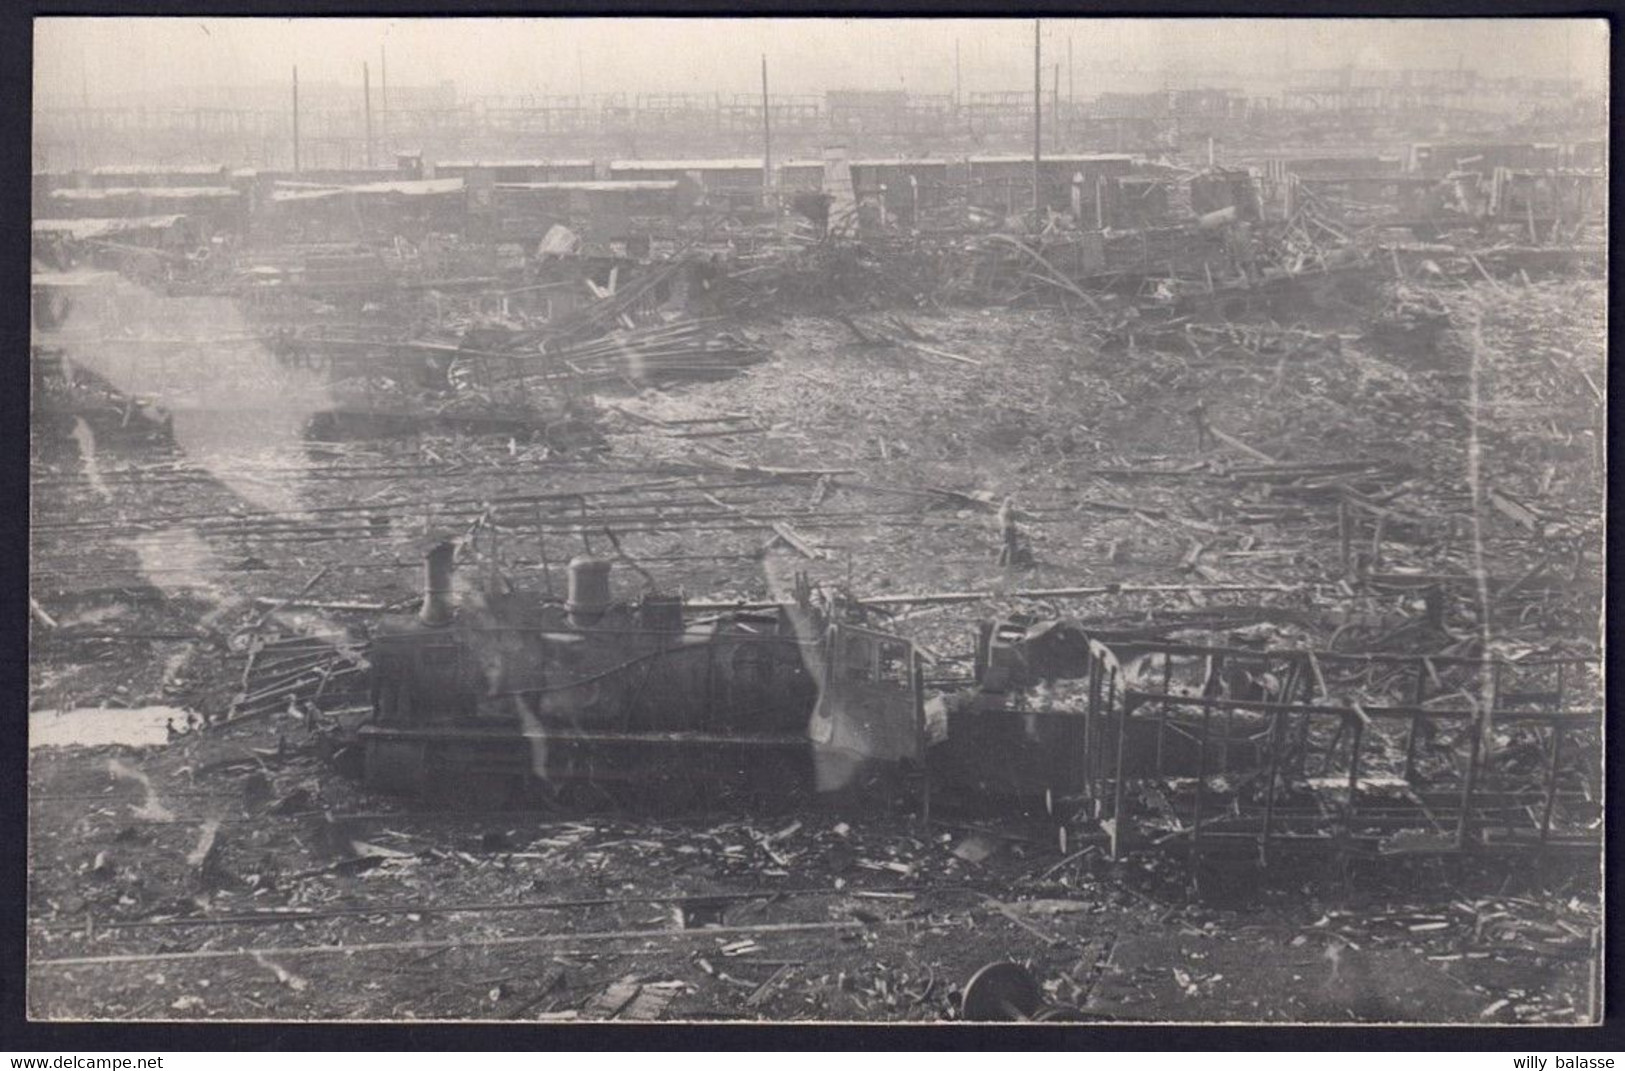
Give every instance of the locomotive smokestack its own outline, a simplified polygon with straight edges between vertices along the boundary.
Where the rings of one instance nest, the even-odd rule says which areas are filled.
[[[571,624],[576,627],[587,627],[596,623],[611,606],[610,574],[611,562],[585,555],[572,559],[568,567],[568,593],[566,607]]]
[[[425,557],[424,592],[419,618],[422,623],[429,626],[443,626],[449,624],[453,615],[451,599],[451,577],[453,566],[454,545],[449,542],[441,542],[431,549]]]

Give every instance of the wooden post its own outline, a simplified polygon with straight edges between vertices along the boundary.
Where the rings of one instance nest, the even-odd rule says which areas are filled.
[[[1415,770],[1415,753],[1417,732],[1422,721],[1422,715],[1412,714],[1410,722],[1410,727],[1406,743],[1406,752],[1403,778],[1407,783],[1412,780]],[[1415,662],[1416,681],[1413,689],[1412,704],[1420,709],[1426,697],[1427,672],[1426,658],[1418,657]]]
[[[1223,690],[1223,677],[1225,658],[1223,653],[1208,655],[1208,673],[1202,691],[1203,697],[1208,699],[1217,698]],[[1233,708],[1227,708],[1225,713],[1223,735],[1219,749],[1219,761],[1221,773],[1228,773],[1228,751],[1230,736],[1233,726],[1234,712]]]
[[[1261,864],[1267,863],[1268,855],[1268,846],[1272,828],[1276,797],[1276,784],[1279,776],[1284,718],[1284,712],[1278,711],[1273,714],[1269,733],[1270,747],[1270,755],[1267,773],[1265,811],[1259,846]]]
[[[1124,786],[1124,771],[1129,707],[1126,695],[1118,695],[1117,667],[1113,666],[1108,676],[1108,712],[1114,703],[1120,707],[1117,723],[1115,766],[1113,777],[1113,794],[1111,855],[1114,860],[1118,858],[1123,835],[1122,819]]]
[[[1359,762],[1365,727],[1365,718],[1357,708],[1354,712],[1344,715],[1345,721],[1352,719],[1350,762],[1348,776],[1348,799],[1344,817],[1344,833],[1346,839],[1352,837],[1352,826],[1355,813],[1358,788]]]
[[[1550,729],[1552,737],[1546,780],[1544,805],[1540,829],[1540,839],[1543,844],[1548,840],[1556,797],[1561,747],[1564,730],[1561,721],[1553,720]]]
[[[368,65],[364,60],[363,65],[365,152],[366,165],[370,170],[374,165],[372,116],[370,86],[370,73]]]
[[[770,192],[772,183],[772,166],[771,131],[768,86],[768,78],[766,56],[762,54],[761,66],[764,148],[763,185],[764,205]]]
[[[1166,731],[1168,714],[1168,696],[1171,684],[1171,655],[1164,652],[1164,670],[1162,680],[1162,697],[1159,706],[1156,746],[1156,774],[1159,778],[1163,776]]]
[[[1060,113],[1059,106],[1059,82],[1060,66],[1057,62],[1053,67],[1052,88],[1052,143],[1055,147],[1058,155],[1061,148],[1060,139],[1061,132],[1058,117]]]
[[[1068,99],[1067,130],[1069,137],[1072,133],[1076,106],[1072,40],[1070,34],[1067,40]]]
[[[1456,838],[1458,850],[1466,848],[1471,828],[1471,809],[1482,748],[1483,738],[1490,711],[1482,709],[1475,709],[1471,729],[1471,739],[1468,765],[1464,777],[1460,813]]]
[[[955,77],[954,104],[956,111],[961,107],[961,74],[960,51],[960,41],[956,36],[955,45]]]
[[[538,549],[544,584],[544,590],[548,599],[554,595],[547,555],[545,537],[545,522],[539,502],[535,507],[535,514],[537,526]]]
[[[924,689],[922,659],[919,653],[911,647],[912,681],[915,703],[917,736],[920,749],[920,767],[922,780],[921,817],[923,830],[929,831],[931,820],[931,790],[930,765],[924,760],[928,742],[924,703]]]
[[[1101,673],[1091,671],[1089,679],[1089,693],[1084,738],[1087,792],[1095,814],[1099,814],[1097,783],[1103,763],[1103,757],[1100,753],[1099,744],[1100,737],[1099,724],[1102,712],[1102,688]],[[1100,666],[1100,659],[1095,659],[1091,666],[1092,671]]]
[[[1196,780],[1196,794],[1194,798],[1191,837],[1191,848],[1194,856],[1199,835],[1206,790],[1205,781],[1207,774],[1207,749],[1212,708],[1210,704],[1203,704],[1198,739],[1198,758]]]
[[[380,87],[381,91],[380,114],[380,142],[385,155],[389,155],[388,116],[387,87],[387,58],[384,45],[380,44]]]
[[[300,171],[299,97],[299,92],[297,66],[293,66],[292,82],[292,129],[293,151],[293,169],[296,174]]]
[[[1034,118],[1033,163],[1032,183],[1033,187],[1033,206],[1036,218],[1041,215],[1041,132],[1042,128],[1041,43],[1041,21],[1035,18],[1034,29],[1034,87],[1033,96]]]

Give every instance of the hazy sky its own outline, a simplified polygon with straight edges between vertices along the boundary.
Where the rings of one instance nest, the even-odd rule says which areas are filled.
[[[767,55],[774,93],[820,93],[829,88],[905,88],[918,93],[952,92],[957,41],[964,90],[1020,89],[1031,85],[1032,29],[1031,19],[470,19],[42,18],[35,22],[36,95],[103,104],[176,86],[237,85],[285,81],[296,63],[302,80],[359,82],[362,61],[377,65],[381,45],[387,49],[390,83],[420,85],[453,79],[464,96],[500,93],[760,92],[760,56]],[[1341,66],[1450,68],[1475,67],[1483,74],[1581,78],[1599,88],[1606,84],[1607,27],[1601,20],[1044,19],[1046,90],[1056,62],[1066,91],[1068,41],[1073,51],[1070,72],[1080,99],[1112,86],[1096,84],[1090,70],[1228,68],[1243,73]]]

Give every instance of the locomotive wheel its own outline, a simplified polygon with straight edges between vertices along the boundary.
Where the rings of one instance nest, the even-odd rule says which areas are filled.
[[[962,1018],[971,1021],[1028,1021],[1036,1015],[1042,1003],[1042,993],[1032,974],[1019,964],[1006,961],[987,964],[975,973],[965,987],[962,999]]]

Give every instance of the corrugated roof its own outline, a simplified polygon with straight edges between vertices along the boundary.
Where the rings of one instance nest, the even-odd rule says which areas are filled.
[[[369,183],[347,187],[350,192],[361,194],[400,194],[408,196],[421,196],[461,192],[465,187],[464,181],[461,177],[445,179],[398,181]]]
[[[132,197],[175,200],[232,198],[241,197],[240,191],[227,187],[112,187],[104,189],[68,189],[52,191],[49,197],[67,200],[79,200],[90,201]]]
[[[32,231],[36,233],[63,233],[77,239],[88,239],[137,230],[168,228],[186,217],[179,214],[105,219],[37,219],[32,221]]]
[[[106,165],[93,168],[89,173],[93,175],[105,176],[120,175],[193,175],[216,174],[224,172],[227,168],[222,164],[164,165],[143,164],[141,165]]]
[[[1135,158],[1130,154],[1112,153],[1108,154],[1062,154],[1041,156],[1041,162],[1050,163],[1130,162]],[[996,155],[969,157],[970,164],[1015,163],[1032,163],[1031,154],[1024,155],[1012,154],[1010,155]]]
[[[925,166],[946,166],[947,160],[917,158],[913,159],[895,158],[883,159],[861,159],[849,161],[851,166],[890,167]]]
[[[351,186],[328,186],[300,183],[278,183],[271,196],[272,201],[279,203],[326,199],[344,194],[421,196],[456,193],[464,190],[464,180],[460,178],[429,180],[409,180],[360,184]]]
[[[679,188],[679,183],[675,180],[601,180],[597,181],[574,181],[498,183],[494,187],[499,190],[526,190],[537,191],[570,190],[605,192],[646,190],[651,191],[670,191]]]
[[[434,167],[438,169],[445,168],[474,169],[524,167],[579,167],[592,166],[593,161],[589,159],[583,160],[501,160],[479,161],[455,161],[435,162]]]
[[[721,170],[761,170],[764,162],[761,158],[738,158],[734,159],[662,160],[631,160],[611,161],[610,170],[632,171],[667,170],[692,171]]]
[[[342,187],[324,187],[301,184],[295,188],[274,188],[269,199],[274,203],[283,203],[296,201],[319,200],[338,196],[347,191]]]
[[[123,278],[118,272],[89,269],[78,269],[67,272],[36,272],[31,274],[31,286],[75,286],[115,285]]]

